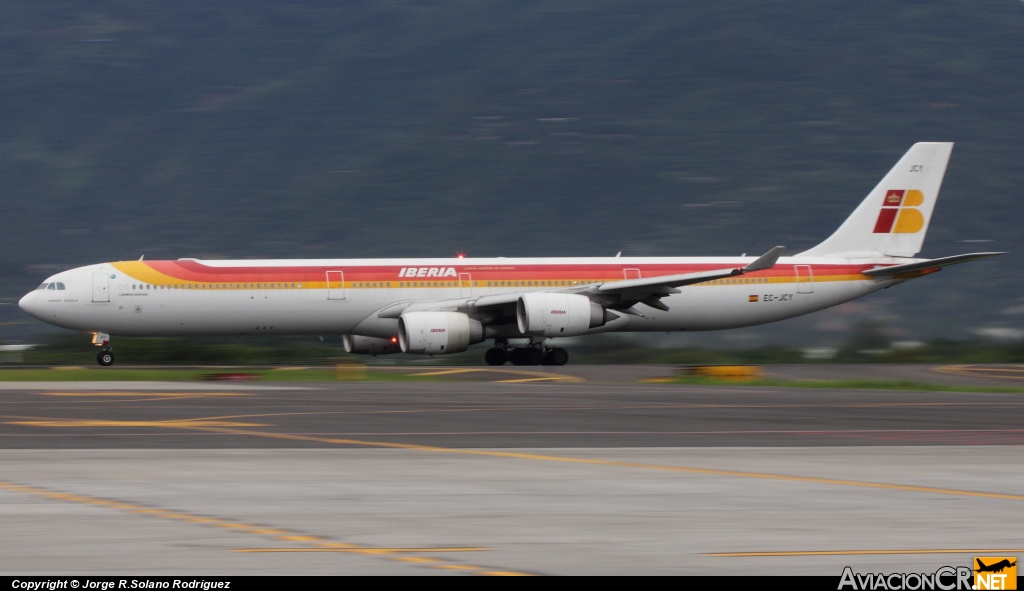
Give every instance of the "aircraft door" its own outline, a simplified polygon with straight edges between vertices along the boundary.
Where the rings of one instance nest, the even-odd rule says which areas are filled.
[[[92,302],[109,302],[109,275],[105,273],[95,273],[93,277]]]
[[[460,297],[470,297],[472,294],[472,283],[471,274],[467,273],[460,273],[459,276],[460,293]]]
[[[809,294],[814,292],[813,283],[813,276],[812,267],[808,265],[796,265],[795,270],[797,282],[797,293]]]
[[[623,268],[623,278],[627,280],[632,279],[641,279],[641,272],[639,268]]]
[[[346,300],[345,293],[344,276],[343,271],[336,270],[326,271],[327,300]]]

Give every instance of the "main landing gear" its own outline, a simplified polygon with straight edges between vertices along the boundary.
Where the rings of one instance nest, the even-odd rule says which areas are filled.
[[[509,348],[507,341],[496,339],[495,346],[487,351],[485,355],[485,360],[488,365],[497,366],[503,365],[508,361],[517,366],[542,365],[561,366],[568,362],[569,354],[565,349],[556,347],[545,347],[542,340],[538,342],[531,341],[526,347]]]
[[[110,335],[103,333],[96,333],[93,337],[92,344],[102,347],[101,350],[97,356],[97,361],[100,366],[107,367],[113,365],[115,358],[110,345]]]

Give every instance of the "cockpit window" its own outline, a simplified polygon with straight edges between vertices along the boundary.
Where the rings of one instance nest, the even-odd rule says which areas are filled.
[[[64,283],[60,282],[43,282],[36,290],[65,290],[66,288]]]

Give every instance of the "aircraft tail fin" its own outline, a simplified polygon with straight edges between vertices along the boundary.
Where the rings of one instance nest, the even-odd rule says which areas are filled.
[[[953,146],[952,142],[923,142],[914,144],[838,229],[826,241],[796,256],[879,256],[912,257],[920,252]]]

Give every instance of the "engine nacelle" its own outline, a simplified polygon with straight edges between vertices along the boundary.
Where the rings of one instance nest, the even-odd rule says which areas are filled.
[[[604,308],[583,295],[535,292],[523,294],[517,301],[516,313],[517,321],[520,332],[527,335],[549,337],[584,335],[590,328],[602,326],[607,322]]]
[[[398,339],[387,339],[372,337],[353,335],[343,335],[342,339],[346,353],[357,354],[380,355],[399,353],[401,349]]]
[[[399,341],[402,351],[406,353],[435,355],[457,353],[467,350],[469,345],[484,341],[484,331],[480,322],[469,318],[466,314],[454,312],[410,312],[401,315],[399,319]]]

